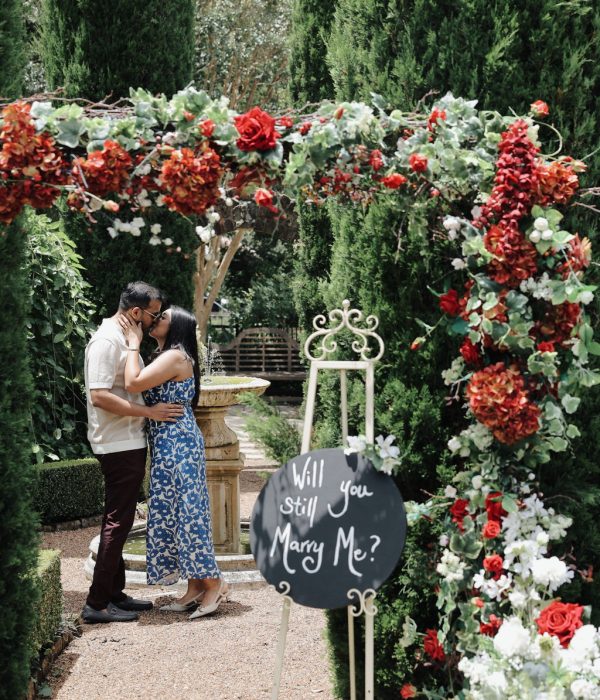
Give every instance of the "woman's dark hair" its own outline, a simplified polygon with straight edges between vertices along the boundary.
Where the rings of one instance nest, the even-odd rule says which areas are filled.
[[[197,323],[194,315],[181,307],[175,305],[170,307],[171,313],[170,326],[162,350],[163,352],[169,349],[178,349],[184,352],[193,362],[194,384],[195,391],[191,407],[196,408],[199,399],[200,389],[200,372],[198,354],[198,348],[196,332]]]

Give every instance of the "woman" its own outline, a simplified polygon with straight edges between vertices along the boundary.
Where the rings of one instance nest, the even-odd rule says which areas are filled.
[[[195,421],[193,410],[197,405],[200,388],[195,316],[180,307],[173,306],[158,316],[149,333],[158,343],[158,353],[148,366],[140,369],[139,350],[143,329],[125,316],[120,317],[129,348],[125,372],[125,384],[128,391],[144,392],[145,403],[153,405],[159,402],[181,403],[185,408],[183,416],[173,423],[149,421],[149,442],[151,458],[151,473],[147,535],[147,579],[149,584],[173,584],[181,578],[187,578],[187,590],[184,596],[160,610],[187,611],[199,606],[189,619],[195,619],[215,612],[227,595],[227,587],[219,572],[213,548],[203,437]]]

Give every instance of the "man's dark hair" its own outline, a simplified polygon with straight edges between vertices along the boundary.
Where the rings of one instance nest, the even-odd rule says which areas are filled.
[[[142,281],[129,282],[120,295],[119,309],[124,311],[134,307],[139,307],[145,310],[153,300],[161,300],[161,310],[165,310],[169,305],[165,296],[159,289]]]

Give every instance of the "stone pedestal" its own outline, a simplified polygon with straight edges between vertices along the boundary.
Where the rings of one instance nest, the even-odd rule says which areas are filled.
[[[204,436],[206,453],[207,479],[211,509],[214,547],[217,553],[239,554],[240,550],[240,499],[239,474],[243,467],[243,460],[239,450],[239,442],[236,434],[225,424],[225,416],[229,408],[237,403],[239,394],[248,391],[261,395],[271,383],[258,378],[236,377],[214,377],[209,380],[203,379],[199,403],[195,413],[198,424]]]

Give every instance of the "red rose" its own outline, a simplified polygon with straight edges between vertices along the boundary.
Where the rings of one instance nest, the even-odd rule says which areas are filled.
[[[383,177],[381,181],[384,186],[390,189],[397,189],[407,182],[407,178],[399,173],[393,173],[389,175],[384,177]]]
[[[205,138],[209,138],[213,135],[215,124],[211,119],[202,120],[198,125],[199,130]]]
[[[576,630],[583,625],[581,618],[583,611],[583,606],[570,603],[562,603],[558,601],[554,601],[544,609],[536,620],[538,628],[540,634],[548,633],[559,638],[561,646],[567,648]]]
[[[502,572],[503,568],[503,560],[501,556],[497,554],[493,554],[484,558],[483,563],[484,569],[493,575],[495,579],[499,578]]]
[[[254,199],[257,204],[268,209],[273,213],[277,213],[277,208],[273,204],[273,192],[270,190],[262,188],[258,188],[254,195]]]
[[[484,526],[482,533],[484,538],[489,539],[493,539],[497,537],[500,533],[501,529],[499,522],[488,520]]]
[[[458,291],[451,289],[446,293],[441,295],[439,299],[439,308],[445,313],[451,316],[458,316],[461,310],[459,302]]]
[[[439,642],[437,629],[427,629],[424,640],[423,647],[426,654],[433,660],[443,662],[445,659],[445,655],[443,647]]]
[[[553,342],[547,341],[543,341],[539,343],[538,342],[537,349],[539,352],[555,352],[555,347]]]
[[[434,108],[431,113],[428,119],[428,129],[433,132],[436,126],[437,126],[438,120],[446,120],[446,110],[439,110],[438,108]]]
[[[377,171],[381,169],[384,164],[382,156],[382,151],[375,149],[370,153],[369,159],[369,163],[373,170]]]
[[[452,521],[457,525],[458,529],[462,532],[464,531],[463,523],[464,519],[468,513],[468,509],[469,501],[465,499],[457,499],[450,508],[450,512],[452,517]]]
[[[427,157],[424,156],[417,153],[413,153],[409,158],[409,164],[411,168],[414,172],[422,172],[427,169],[428,161]]]
[[[502,624],[502,620],[492,613],[489,617],[488,623],[480,623],[480,633],[487,636],[494,637],[497,633],[499,629]]]
[[[500,492],[491,492],[486,496],[485,503],[485,507],[488,519],[494,521],[501,522],[501,519],[507,515],[507,513],[502,506],[502,502],[503,494]]]
[[[290,128],[292,127],[294,123],[292,118],[288,116],[283,116],[277,120],[277,125],[278,125],[284,128]]]
[[[300,125],[299,130],[299,131],[301,135],[305,135],[310,131],[312,127],[312,123],[308,122],[305,122]]]
[[[414,686],[409,683],[405,683],[400,690],[400,694],[401,698],[406,699],[416,697],[417,690]]]
[[[541,100],[537,100],[530,105],[530,109],[534,116],[540,118],[545,117],[549,115],[549,107],[545,102]]]
[[[243,151],[268,151],[275,147],[278,135],[275,129],[275,119],[267,113],[257,107],[253,107],[248,113],[234,117],[235,125],[240,135],[236,142],[239,149]]]

